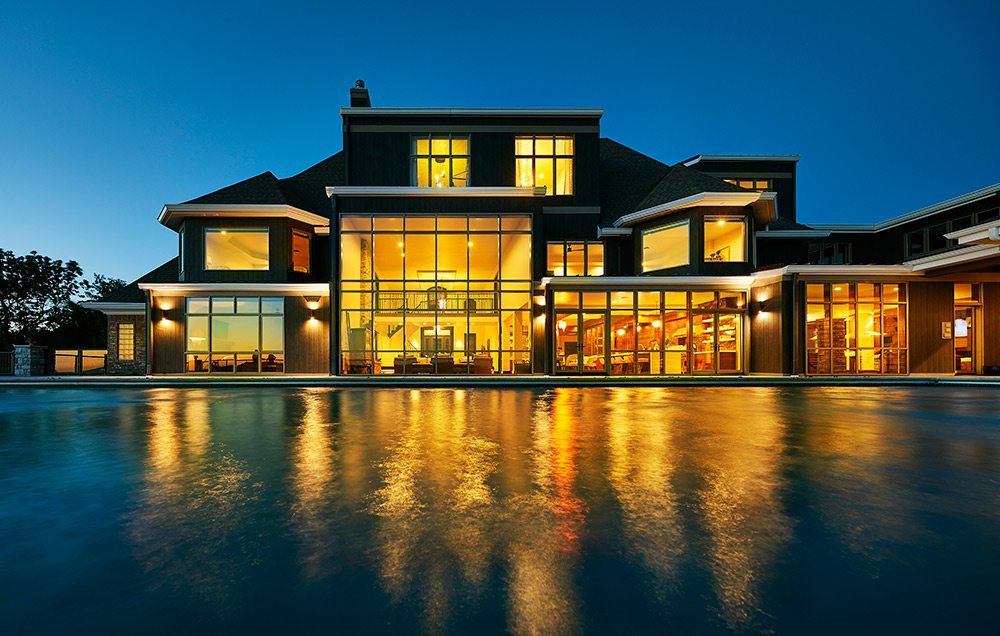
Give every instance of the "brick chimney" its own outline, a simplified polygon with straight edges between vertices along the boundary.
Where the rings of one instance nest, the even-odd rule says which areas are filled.
[[[358,107],[371,108],[371,103],[368,90],[365,88],[365,84],[363,80],[357,80],[355,83],[355,87],[350,89],[350,106],[353,108]]]

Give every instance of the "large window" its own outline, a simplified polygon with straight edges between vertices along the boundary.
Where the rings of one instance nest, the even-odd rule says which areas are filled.
[[[135,358],[135,348],[134,327],[134,323],[119,323],[117,326],[117,333],[118,361],[133,361]]]
[[[351,374],[470,374],[529,373],[531,369],[531,217],[526,215],[444,215],[372,216],[344,215],[341,220],[341,372]]]
[[[257,271],[269,269],[269,231],[265,228],[229,228],[225,229],[207,228],[205,232],[205,270],[250,270]]]
[[[293,270],[297,272],[308,273],[310,270],[310,236],[305,232],[297,230],[292,230],[292,260]]]
[[[704,219],[704,261],[709,262],[743,262],[747,261],[746,246],[746,220],[739,217],[709,216]]]
[[[741,291],[624,291],[606,292],[559,291],[554,294],[554,314],[555,371],[563,373],[592,373],[618,375],[682,375],[696,373],[712,374],[739,373],[743,368],[743,320],[747,295]]]
[[[412,137],[412,184],[421,187],[464,187],[469,185],[469,137],[465,135],[433,134]]]
[[[806,327],[807,369],[808,374],[907,374],[906,309],[906,285],[901,283],[824,283],[807,285],[807,323]]]
[[[685,220],[670,224],[642,231],[642,256],[641,269],[643,273],[690,264],[689,222]]]
[[[284,368],[284,329],[283,324],[284,298],[231,297],[191,298],[186,299],[186,371],[191,372],[238,373],[283,372]]]
[[[546,269],[556,276],[604,276],[604,245],[600,242],[566,241],[547,243],[547,262]]]
[[[573,193],[574,153],[574,138],[570,136],[548,135],[537,135],[533,136],[516,136],[515,141],[517,184],[522,187],[533,187],[546,186],[546,195],[568,195]]]

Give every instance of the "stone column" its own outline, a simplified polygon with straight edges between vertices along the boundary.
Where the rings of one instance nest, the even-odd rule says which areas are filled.
[[[39,376],[46,375],[46,362],[45,357],[47,347],[38,345],[14,345],[14,376]]]

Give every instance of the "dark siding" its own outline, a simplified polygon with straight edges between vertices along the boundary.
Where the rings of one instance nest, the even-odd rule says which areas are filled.
[[[311,313],[301,296],[287,296],[285,302],[285,355],[286,373],[328,373],[330,369],[329,353],[330,339],[330,311],[329,296],[321,297],[320,306],[315,313],[317,321],[310,321]]]
[[[909,304],[909,332],[908,336],[910,363],[910,373],[953,373],[953,341],[941,338],[941,322],[953,322],[954,291],[952,283],[944,282],[918,282],[908,284]]]
[[[751,310],[750,329],[750,373],[768,373],[777,374],[785,371],[784,360],[787,356],[784,344],[784,324],[782,308],[783,302],[781,281],[772,284],[754,288],[750,295]],[[763,301],[763,308],[758,312],[755,305],[759,301]]]
[[[625,242],[626,252],[621,259],[621,266],[628,269],[620,275],[638,275],[661,276],[694,275],[723,276],[747,275],[755,269],[753,265],[754,243],[752,239],[754,228],[752,216],[747,208],[712,207],[714,208],[692,208],[679,213],[657,218],[636,225],[629,240]],[[689,223],[689,251],[690,261],[688,265],[650,272],[642,272],[642,232],[648,229],[687,219]],[[721,215],[740,216],[746,218],[748,239],[747,252],[747,262],[704,262],[704,222],[705,216]]]
[[[1000,283],[994,282],[982,284],[983,316],[983,342],[984,346],[983,357],[983,365],[988,366],[1000,366]]]
[[[185,300],[181,297],[158,297],[154,299],[154,307],[169,309],[170,320],[162,320],[158,318],[155,311],[152,323],[152,371],[159,374],[180,373],[184,371],[185,307]]]

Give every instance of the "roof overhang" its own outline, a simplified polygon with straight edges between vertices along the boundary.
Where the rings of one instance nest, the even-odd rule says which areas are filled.
[[[1000,184],[995,184],[918,210],[894,217],[882,222],[874,224],[809,224],[814,228],[840,233],[870,233],[889,229],[964,205],[972,203],[992,197],[1000,193]]]
[[[986,244],[996,244],[1000,243],[1000,220],[994,220],[989,222],[945,234],[946,238],[956,240],[959,245]]]
[[[904,265],[908,266],[915,272],[921,272],[971,263],[1000,256],[1000,244],[987,244],[983,245],[974,245],[904,262]]]
[[[328,186],[326,192],[328,197],[336,196],[373,197],[524,197],[545,196],[546,186],[534,187],[451,187],[447,188],[402,186]]]
[[[703,192],[624,215],[613,222],[614,227],[628,226],[639,222],[671,214],[694,207],[736,207],[751,206],[755,220],[761,227],[776,219],[776,192],[767,192],[747,191],[745,192]]]
[[[84,308],[99,311],[107,315],[145,315],[146,309],[145,303],[109,302],[90,301],[78,303]]]
[[[341,115],[412,116],[484,117],[582,117],[586,118],[601,117],[604,113],[603,109],[509,109],[487,108],[387,108],[365,107],[342,107],[340,111]]]
[[[601,227],[599,225],[597,233],[598,238],[609,237],[628,236],[632,234],[632,229],[634,228],[628,227],[615,228]]]
[[[699,154],[683,162],[684,166],[689,167],[697,164],[702,161],[755,161],[798,162],[801,156],[795,155],[713,155]]]
[[[585,289],[583,288],[612,288],[618,286],[625,286],[635,288],[674,286],[689,287],[710,287],[714,289],[747,289],[753,281],[752,276],[695,276],[649,277],[645,276],[617,277],[602,276],[598,277],[576,277],[545,277],[541,279],[541,287]]]
[[[287,218],[311,225],[315,227],[327,227],[331,223],[328,218],[289,205],[275,204],[241,205],[237,204],[166,204],[162,209],[157,219],[160,223],[176,231],[184,218],[193,217],[234,218]]]
[[[215,292],[254,292],[277,293],[322,295],[329,295],[330,287],[329,283],[138,283],[139,288],[157,293]]]
[[[790,230],[762,230],[755,233],[758,238],[788,239],[811,238],[823,238],[828,237],[831,233],[831,231],[795,229]]]

